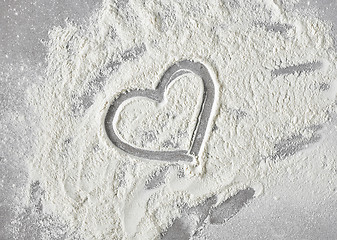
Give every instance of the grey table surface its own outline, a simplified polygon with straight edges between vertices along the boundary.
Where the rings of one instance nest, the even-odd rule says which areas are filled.
[[[91,13],[101,5],[101,1],[89,0],[37,0],[33,1],[15,0],[0,0],[0,145],[0,239],[41,239],[42,233],[52,239],[64,239],[66,235],[64,231],[65,225],[39,211],[39,199],[32,199],[32,204],[21,210],[21,214],[17,214],[19,206],[14,205],[14,200],[21,197],[27,183],[27,173],[24,159],[32,155],[32,142],[34,134],[34,123],[37,116],[28,113],[24,100],[24,93],[28,86],[35,83],[41,83],[43,72],[46,66],[46,49],[42,43],[48,39],[47,32],[54,26],[64,26],[66,18],[82,24],[86,22]],[[243,208],[232,218],[223,225],[206,225],[202,234],[195,235],[193,239],[337,239],[337,195],[321,201],[311,192],[302,192],[297,188],[303,182],[287,182],[286,178],[273,193],[269,193],[250,202],[249,206]],[[317,8],[321,18],[337,25],[337,0],[304,1],[300,0],[298,7],[304,9],[310,7]],[[166,239],[184,239],[183,229],[177,228],[172,235],[166,235]],[[325,138],[333,139],[337,134],[337,124],[333,123]],[[24,124],[12,121],[9,116],[24,116]],[[238,207],[243,197],[241,195],[231,206]],[[41,190],[36,186],[32,186],[32,192]],[[332,30],[337,36],[337,27]],[[273,201],[277,194],[278,201]],[[287,195],[291,192],[296,194]]]

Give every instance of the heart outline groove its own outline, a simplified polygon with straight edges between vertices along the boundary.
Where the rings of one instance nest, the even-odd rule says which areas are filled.
[[[201,147],[206,140],[205,137],[207,128],[211,121],[211,115],[215,101],[215,83],[210,74],[206,66],[199,62],[195,62],[190,60],[182,60],[174,64],[167,69],[161,78],[155,89],[146,89],[142,90],[138,89],[128,91],[124,93],[120,93],[111,104],[104,119],[104,123],[105,131],[112,144],[122,151],[137,157],[152,160],[175,162],[181,161],[192,162],[194,158],[198,157]],[[156,151],[148,150],[135,147],[120,139],[113,123],[119,108],[127,99],[138,97],[144,97],[155,101],[159,103],[163,101],[165,91],[166,91],[171,83],[177,78],[188,73],[193,73],[200,77],[202,80],[204,90],[203,93],[201,106],[198,114],[197,121],[194,128],[190,142],[190,146],[188,150]]]

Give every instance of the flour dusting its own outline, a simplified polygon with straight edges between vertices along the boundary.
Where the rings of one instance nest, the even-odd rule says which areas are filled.
[[[93,16],[88,26],[78,26],[68,22],[65,28],[57,27],[51,30],[48,46],[48,66],[44,83],[29,90],[29,99],[41,121],[34,158],[28,160],[31,181],[38,181],[44,191],[43,206],[44,211],[58,216],[68,224],[69,232],[76,231],[85,239],[156,239],[182,215],[181,206],[193,207],[217,195],[214,206],[221,206],[221,203],[244,188],[254,189],[255,197],[279,183],[278,179],[286,174],[306,177],[320,170],[314,165],[306,164],[306,159],[296,155],[298,151],[318,141],[317,132],[335,111],[336,95],[336,55],[329,32],[331,28],[319,19],[289,10],[294,3],[268,0],[227,0],[198,1],[155,0],[147,1],[138,0],[120,1],[105,0],[101,9]],[[104,118],[111,103],[121,92],[133,89],[153,89],[169,66],[183,59],[202,62],[211,70],[218,85],[217,101],[212,130],[199,158],[192,163],[180,162],[174,164],[137,158],[115,148],[108,139],[104,127]],[[120,113],[117,124],[119,135],[130,144],[147,150],[165,150],[188,149],[195,124],[203,90],[197,76],[189,74],[178,78],[165,93],[165,101],[159,104],[145,98],[134,98],[127,102]],[[333,171],[325,171],[324,177],[334,179]],[[158,184],[149,185],[149,180],[158,177]],[[200,228],[199,220],[197,216],[193,221]],[[330,189],[320,189],[325,193]]]

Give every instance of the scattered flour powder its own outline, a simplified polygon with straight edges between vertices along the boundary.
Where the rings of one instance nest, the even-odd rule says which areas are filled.
[[[318,169],[302,160],[286,157],[294,153],[282,146],[293,138],[302,143],[310,143],[320,125],[326,122],[333,111],[336,97],[336,57],[329,26],[314,17],[303,16],[299,12],[289,11],[293,3],[267,0],[213,0],[209,1],[189,0],[184,1],[168,0],[138,0],[120,1],[104,0],[102,8],[92,17],[89,26],[77,26],[69,22],[65,28],[57,27],[50,31],[50,40],[48,44],[48,67],[44,84],[29,89],[29,98],[41,120],[34,158],[29,160],[31,181],[39,181],[44,191],[43,207],[44,211],[57,215],[67,222],[71,231],[78,231],[84,239],[155,239],[168,228],[174,219],[180,216],[179,205],[193,206],[216,194],[218,204],[243,188],[250,187],[254,189],[256,197],[277,183],[280,176],[295,171],[300,176]],[[201,62],[206,66],[218,84],[216,110],[211,122],[212,130],[198,160],[192,163],[180,162],[175,164],[136,158],[115,148],[106,135],[104,127],[105,115],[111,103],[120,92],[130,89],[153,89],[169,66],[183,59],[188,59]],[[119,114],[118,131],[125,141],[140,148],[155,150],[187,149],[196,119],[196,114],[202,94],[202,83],[192,73],[183,76],[171,85],[165,94],[165,101],[159,105],[145,98],[131,100]],[[167,170],[162,183],[150,188],[144,187],[154,174],[163,169]]]

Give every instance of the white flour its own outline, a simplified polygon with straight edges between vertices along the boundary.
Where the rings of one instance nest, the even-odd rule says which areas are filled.
[[[144,149],[153,150],[167,150],[182,149],[187,150],[192,136],[193,127],[196,123],[197,109],[200,109],[200,97],[203,93],[203,86],[200,78],[195,82],[191,73],[178,78],[167,91],[167,95],[165,101],[156,106],[155,102],[145,98],[133,98],[124,108],[119,117],[117,126],[119,130],[121,137],[133,145]]]
[[[106,0],[101,10],[93,17],[90,26],[75,26],[70,23],[64,28],[55,28],[50,33],[48,64],[45,84],[30,89],[29,97],[41,120],[35,158],[29,161],[32,182],[38,180],[45,191],[43,206],[45,211],[58,215],[68,222],[71,230],[79,231],[85,239],[152,239],[158,237],[180,213],[178,205],[186,203],[192,206],[217,193],[219,203],[244,187],[254,187],[256,196],[277,183],[280,176],[294,172],[300,176],[305,176],[316,171],[315,166],[306,166],[305,159],[287,157],[280,143],[295,136],[300,136],[302,142],[310,142],[315,133],[315,127],[327,121],[330,113],[334,110],[336,69],[336,58],[329,32],[329,27],[316,18],[302,16],[298,13],[286,12],[278,1],[215,1],[186,1],[162,0],[117,2]],[[201,62],[208,66],[219,84],[218,113],[214,118],[214,126],[199,162],[172,164],[141,159],[115,149],[107,137],[104,128],[104,117],[111,102],[122,90],[154,88],[167,68],[181,59],[189,59]],[[200,81],[192,81],[193,75],[185,75],[171,86],[166,93],[166,101],[158,106],[145,98],[130,100],[119,116],[118,130],[124,140],[140,148],[155,150],[188,149],[202,90]],[[152,189],[145,189],[145,184],[154,173],[166,166],[168,170],[164,184]]]

